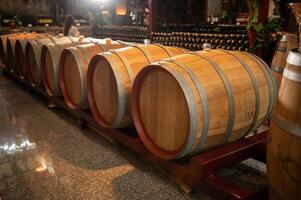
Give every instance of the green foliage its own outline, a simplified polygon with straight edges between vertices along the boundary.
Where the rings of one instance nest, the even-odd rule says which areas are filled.
[[[259,0],[252,0],[252,5],[254,9],[254,15],[252,16],[251,17],[247,25],[247,29],[250,30],[250,29],[259,30],[262,28],[262,25],[259,25]]]
[[[259,9],[260,4],[260,0],[253,0],[252,2],[253,6],[255,9]]]
[[[220,21],[223,23],[228,23],[230,24],[235,22],[237,14],[237,5],[235,0],[223,0],[222,3],[222,12],[220,16]]]
[[[255,43],[254,45],[253,52],[257,52],[255,51],[260,48],[265,48],[266,52],[267,51],[273,52],[274,50],[275,43],[279,35],[276,34],[281,31],[281,28],[282,20],[278,18],[277,20],[276,18],[272,19],[271,18],[265,23],[252,24],[251,28],[249,27],[250,30],[254,30],[255,32]]]
[[[275,42],[277,39],[277,35],[276,33],[281,31],[282,29],[282,24],[283,20],[280,18],[270,18],[264,23],[259,22],[258,15],[259,17],[259,10],[260,0],[253,0],[254,16],[251,17],[247,25],[247,29],[255,32],[255,42],[253,50],[254,53],[259,48],[265,48],[265,50],[269,51],[273,51],[274,46]]]
[[[267,24],[266,22],[265,28],[266,32],[278,32],[282,30],[282,26],[283,20],[279,18],[269,18]]]
[[[269,18],[267,22],[265,23],[252,23],[250,19],[250,21],[247,26],[247,29],[251,30],[251,29],[255,30],[256,33],[262,33],[268,35],[271,33],[277,32],[281,31],[282,27],[281,28],[283,19],[282,21],[280,18]]]
[[[217,26],[213,28],[213,31],[217,33],[220,33],[221,31],[220,27]]]
[[[223,11],[221,15],[220,20],[222,20],[224,22],[231,20],[233,21],[234,19],[235,21],[236,15],[233,11],[229,10],[225,11]]]
[[[258,33],[263,31],[264,29],[264,25],[261,23],[250,23],[247,25],[247,29],[250,30],[251,30],[251,29],[256,31]]]
[[[16,25],[21,26],[22,26],[22,22],[19,15],[15,15],[17,16],[14,16],[14,20],[16,24]]]

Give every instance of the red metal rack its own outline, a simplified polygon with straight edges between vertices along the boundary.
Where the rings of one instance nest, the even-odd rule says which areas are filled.
[[[256,192],[252,192],[233,183],[218,175],[217,172],[249,158],[265,154],[265,146],[267,139],[267,131],[259,133],[254,133],[253,135],[208,151],[192,157],[188,162],[184,164],[178,161],[172,160],[163,160],[151,154],[145,147],[137,135],[134,129],[107,129],[98,126],[92,116],[88,111],[77,110],[73,110],[69,108],[61,97],[54,97],[48,96],[46,92],[41,88],[31,86],[24,80],[22,80],[17,76],[7,71],[2,71],[7,75],[26,85],[28,91],[33,91],[46,97],[52,105],[54,104],[67,110],[78,119],[81,127],[87,126],[104,136],[124,145],[165,171],[170,177],[178,182],[183,188],[191,188],[201,192],[205,193],[215,199],[230,200],[247,200],[254,199],[259,200],[268,199],[268,192],[267,188]]]

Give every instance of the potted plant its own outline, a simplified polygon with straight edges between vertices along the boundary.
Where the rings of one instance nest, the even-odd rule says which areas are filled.
[[[250,44],[251,52],[256,54],[261,57],[267,62],[269,63],[271,60],[276,44],[277,38],[278,40],[279,34],[277,34],[281,31],[282,27],[282,19],[278,17],[274,17],[268,18],[267,22],[263,23],[264,22],[259,22],[258,18],[259,12],[259,0],[250,0],[251,4],[250,9],[250,14],[249,21],[247,27],[249,35],[249,40]]]

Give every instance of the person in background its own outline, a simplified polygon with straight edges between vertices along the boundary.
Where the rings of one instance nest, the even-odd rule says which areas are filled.
[[[90,9],[88,13],[89,23],[92,28],[92,32],[93,36],[96,36],[98,31],[96,30],[98,30],[97,27],[96,19],[96,15],[92,7],[90,7]]]
[[[74,20],[73,16],[69,15],[70,16],[67,16],[65,20],[64,31],[64,36],[72,36],[74,37],[79,36],[79,32],[76,26],[74,26]]]

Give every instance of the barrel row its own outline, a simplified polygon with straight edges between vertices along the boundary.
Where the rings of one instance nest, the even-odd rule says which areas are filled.
[[[7,51],[7,44],[8,38],[11,38],[16,37],[21,35],[21,33],[16,33],[12,34],[0,36],[0,58],[2,67],[9,67],[9,63],[8,56],[9,58]]]
[[[277,88],[267,65],[259,58],[252,54],[232,51],[214,50],[209,50],[192,53],[182,49],[155,44],[145,45],[78,37],[79,38],[43,35],[24,40],[24,35],[19,42],[16,38],[16,52],[24,52],[25,61],[17,66],[24,64],[24,70],[15,70],[28,73],[24,75],[32,86],[44,87],[50,96],[63,96],[68,106],[73,109],[90,109],[95,119],[100,126],[110,128],[121,128],[135,125],[139,135],[145,145],[154,155],[166,159],[174,159],[192,155],[229,142],[237,140],[248,135],[269,118],[275,103]]]
[[[88,68],[87,85],[89,106],[97,123],[104,127],[113,128],[129,127],[134,123],[140,137],[147,148],[155,155],[164,159],[175,159],[199,153],[209,149],[244,137],[256,129],[271,116],[277,94],[277,87],[269,67],[259,58],[254,55],[247,53],[216,50],[203,51],[194,53],[188,52],[155,62],[155,54],[161,46],[151,45],[147,47],[129,47],[99,54],[93,57]],[[173,50],[169,49],[164,53],[172,55]]]
[[[18,75],[21,79],[25,79],[33,86],[44,87],[48,94],[52,96],[60,96],[59,77],[58,78],[60,56],[63,50],[67,48],[85,44],[90,44],[91,46],[100,47],[99,51],[93,53],[94,54],[116,48],[127,46],[128,44],[121,42],[113,42],[109,39],[101,40],[101,39],[78,37],[65,37],[61,35],[55,36],[47,34],[25,33],[14,34],[1,36],[0,47],[1,65],[7,68],[7,70]]]
[[[32,86],[43,87],[50,96],[63,96],[68,106],[73,109],[89,109],[87,90],[87,76],[88,66],[93,56],[97,57],[102,55],[95,56],[97,54],[110,51],[107,55],[112,55],[110,59],[116,60],[116,67],[121,69],[125,67],[130,75],[131,82],[133,82],[134,75],[132,71],[134,70],[135,74],[146,65],[159,60],[167,58],[186,52],[185,50],[173,47],[166,47],[156,44],[147,46],[117,41],[100,40],[89,38],[78,38],[58,36],[44,35],[32,33],[25,33],[17,35],[11,35],[7,37],[8,43],[13,43],[15,47],[16,56],[12,53],[8,60],[12,60],[7,64],[9,71],[17,74],[22,78],[26,78]],[[122,116],[125,122],[115,122],[116,127],[127,126],[131,124],[130,119],[130,114],[129,103],[125,104],[123,102],[129,102],[129,96],[122,96],[120,101],[123,105],[123,109],[128,111]],[[11,65],[14,61],[19,70],[10,70],[16,68]],[[103,126],[106,120],[96,120]],[[127,46],[125,49],[118,51],[112,50]],[[94,108],[95,117],[98,111]],[[10,49],[9,52],[14,52]],[[95,107],[93,102],[92,107]]]
[[[187,52],[181,49],[154,44],[150,45],[142,45],[85,38],[61,37],[30,33],[26,34],[15,34],[8,36],[0,36],[0,52],[1,64],[7,67],[10,72],[19,74],[21,78],[27,78],[33,86],[42,87],[42,82],[48,94],[54,96],[63,96],[68,106],[73,109],[91,109],[93,116],[100,126],[111,128],[120,128],[135,125],[140,138],[148,150],[156,156],[165,159],[177,159],[187,157],[247,136],[256,129],[273,114],[270,126],[267,148],[267,158],[268,180],[271,197],[279,199],[301,199],[301,156],[300,152],[301,138],[301,55],[295,47],[296,39],[294,35],[286,35],[279,41],[270,70],[266,63],[253,54],[241,52],[217,50],[210,50],[195,52]],[[277,83],[272,76],[277,78]]]

